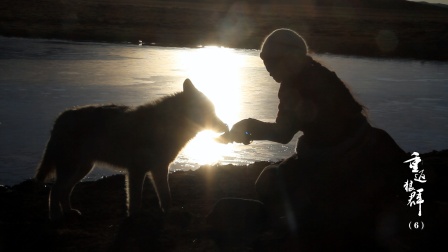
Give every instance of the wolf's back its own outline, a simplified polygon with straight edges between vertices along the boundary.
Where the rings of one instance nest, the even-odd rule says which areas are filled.
[[[104,132],[107,126],[120,119],[122,115],[124,115],[129,107],[125,106],[110,105],[98,106],[92,105],[90,106],[80,107],[67,110],[60,114],[54,123],[50,138],[48,142],[41,162],[37,169],[35,177],[36,181],[45,181],[45,179],[54,175],[56,163],[60,163],[61,159],[66,158],[67,150],[67,145],[69,148],[74,146],[84,139],[90,140]]]
[[[49,141],[47,143],[41,162],[37,168],[37,171],[35,177],[36,181],[44,182],[48,178],[54,176],[55,170],[55,159],[57,155],[57,148],[60,147],[57,142],[59,141],[59,145],[63,137],[61,136],[61,132],[65,131],[64,129],[72,117],[71,114],[74,113],[70,110],[68,110],[59,115],[54,124],[51,133]]]
[[[75,122],[77,118],[75,109],[71,110],[68,110],[59,115],[54,124],[49,141],[47,143],[41,162],[37,168],[37,171],[35,177],[36,181],[44,182],[48,178],[55,176],[55,160],[58,154],[58,148],[61,148],[61,144],[64,144],[65,133],[67,132],[67,128]]]

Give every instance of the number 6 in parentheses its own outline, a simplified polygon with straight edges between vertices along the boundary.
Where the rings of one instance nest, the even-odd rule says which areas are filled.
[[[414,222],[413,226],[412,224],[411,226],[412,222],[413,221],[410,221],[408,226],[410,230],[423,230],[424,228],[424,223],[425,222],[421,221],[421,229],[419,229],[420,226],[418,221]]]

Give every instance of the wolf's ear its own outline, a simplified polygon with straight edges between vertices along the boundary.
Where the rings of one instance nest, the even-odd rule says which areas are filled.
[[[183,84],[183,91],[187,93],[197,92],[198,91],[191,81],[190,79],[186,79]]]

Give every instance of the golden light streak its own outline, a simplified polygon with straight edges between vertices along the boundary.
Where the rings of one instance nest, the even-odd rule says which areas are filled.
[[[184,70],[186,78],[190,78],[194,85],[210,99],[215,104],[216,113],[221,120],[231,126],[239,119],[240,105],[241,70],[245,63],[243,56],[238,54],[232,49],[213,46],[184,51],[178,58],[178,68]],[[208,164],[215,163],[226,155],[232,151],[232,145],[225,145],[215,142],[213,139],[219,135],[209,131],[205,131],[198,134],[185,148],[181,153],[192,161],[201,164]]]

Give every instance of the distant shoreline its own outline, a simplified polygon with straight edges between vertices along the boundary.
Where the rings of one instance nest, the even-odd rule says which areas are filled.
[[[407,55],[401,55],[399,56],[382,54],[366,53],[353,53],[341,51],[331,52],[333,51],[315,51],[310,48],[310,53],[315,54],[324,54],[337,55],[351,57],[357,57],[377,59],[402,60],[412,60],[433,61],[444,62],[448,61],[448,58],[442,57],[438,57],[430,55],[428,56],[416,56],[411,54]],[[140,40],[134,41],[109,41],[98,39],[71,39],[60,37],[27,37],[15,35],[0,35],[7,38],[39,39],[46,40],[57,40],[70,42],[89,43],[103,43],[121,45],[139,45]],[[143,40],[141,46],[150,47],[161,47],[188,48],[198,48],[210,46],[215,46],[234,49],[249,50],[259,50],[259,47],[230,47],[212,42],[208,44],[170,43],[172,42],[160,43],[150,42],[146,43]]]
[[[146,43],[166,47],[196,47],[200,45],[217,45],[231,48],[252,49],[259,49],[264,37],[276,28],[285,27],[294,29],[305,38],[311,51],[317,53],[383,58],[429,60],[448,61],[448,18],[448,8],[403,1],[360,1],[358,6],[339,5],[345,1],[323,1],[321,5],[305,5],[292,1],[282,1],[277,4],[258,3],[251,1],[236,2],[232,1],[161,1],[123,0],[109,1],[95,0],[72,3],[68,1],[46,0],[42,3],[22,0],[6,0],[0,2],[0,35],[29,38],[58,39],[73,41],[84,41],[114,43],[128,42],[137,44],[140,40]]]

